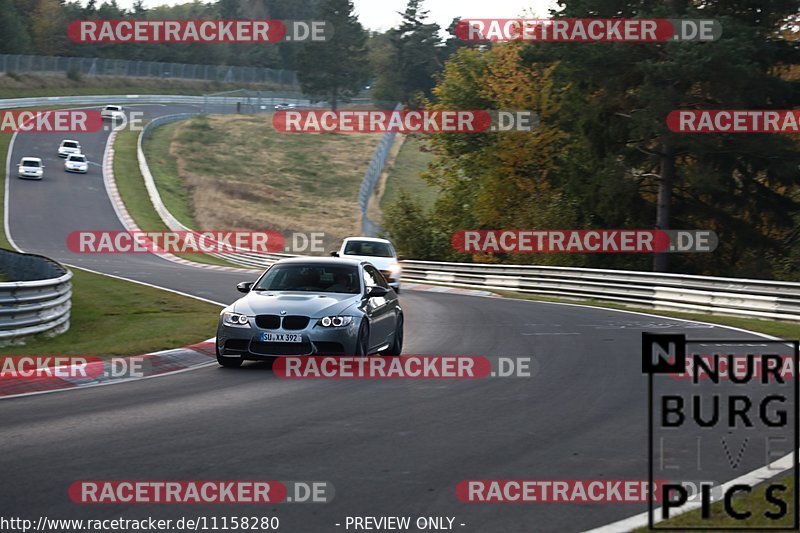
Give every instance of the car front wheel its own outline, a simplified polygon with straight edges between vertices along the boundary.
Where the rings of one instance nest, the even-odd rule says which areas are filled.
[[[401,355],[403,343],[403,325],[404,321],[402,313],[400,314],[397,319],[394,338],[393,342],[390,348],[386,351],[386,355],[393,356],[397,356]]]
[[[364,319],[359,329],[357,342],[356,347],[356,357],[364,357],[368,355],[369,347],[369,326]]]

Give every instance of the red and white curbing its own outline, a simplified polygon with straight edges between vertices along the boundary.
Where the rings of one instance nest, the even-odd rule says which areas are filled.
[[[142,232],[127,210],[116,185],[113,169],[114,144],[118,131],[112,131],[108,137],[103,156],[103,179],[108,196],[117,215],[126,230],[132,232]],[[263,269],[249,269],[199,263],[187,260],[166,252],[157,251],[153,253],[164,259],[183,265],[211,270],[244,273],[261,273]]]
[[[69,372],[50,373],[38,377],[0,376],[0,399],[4,399],[56,391],[117,383],[168,374],[216,363],[214,338],[200,343],[180,348],[161,351],[140,356],[123,358],[129,361],[136,359],[137,365],[146,369],[146,374],[139,377],[113,377],[111,370],[111,360],[89,362],[86,366],[85,377],[59,377],[54,374],[69,374]],[[132,367],[128,362],[127,367]]]

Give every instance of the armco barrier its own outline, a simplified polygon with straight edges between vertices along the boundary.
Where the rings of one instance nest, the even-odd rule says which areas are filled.
[[[213,96],[171,95],[159,95],[153,94],[133,95],[101,95],[79,96],[56,96],[48,97],[0,99],[0,109],[9,109],[30,107],[62,105],[69,106],[77,105],[97,106],[109,104],[141,104],[164,103],[192,105],[202,105],[206,110],[212,105],[224,106],[235,110],[236,101],[247,103],[247,97]],[[298,95],[284,92],[264,92],[265,98],[271,97],[280,102],[293,103],[300,106],[311,106],[310,100],[304,99]]]
[[[361,214],[362,222],[362,235],[373,237],[379,235],[380,229],[378,224],[368,218],[367,213],[369,199],[372,195],[375,187],[379,180],[387,159],[395,140],[397,132],[393,131],[388,131],[383,136],[366,171],[359,190],[358,203]],[[403,107],[402,103],[397,103],[393,111],[400,111]]]
[[[46,257],[0,249],[0,264],[5,277],[18,281],[0,283],[0,345],[8,344],[28,336],[45,333],[53,335],[66,331],[69,327],[71,303],[71,283],[72,273],[62,265]]]
[[[403,261],[403,280],[465,287],[503,290],[547,296],[578,299],[592,299],[664,310],[718,314],[800,321],[800,283],[645,272],[561,267],[497,265],[417,261]]]

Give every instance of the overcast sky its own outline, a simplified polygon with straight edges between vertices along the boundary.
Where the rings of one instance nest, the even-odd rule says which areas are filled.
[[[423,5],[430,13],[430,19],[444,28],[448,27],[453,18],[512,18],[523,16],[542,18],[547,17],[550,9],[556,7],[556,0],[427,0]],[[408,0],[353,0],[361,23],[368,29],[379,30],[385,30],[397,25],[402,17],[397,13],[404,11]]]
[[[556,0],[426,0],[423,5],[430,13],[430,19],[446,29],[454,18],[514,18],[522,15],[541,18],[546,17],[550,8],[556,7]],[[397,12],[404,10],[407,0],[353,0],[361,23],[368,29],[383,31],[397,25],[401,19]],[[159,5],[184,3],[190,0],[144,0],[144,5],[149,8]],[[132,7],[134,0],[116,0],[119,6],[128,9]],[[103,0],[98,0],[99,5]]]

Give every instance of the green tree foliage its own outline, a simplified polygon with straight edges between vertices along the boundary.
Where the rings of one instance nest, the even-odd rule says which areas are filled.
[[[496,109],[521,107],[539,112],[541,127],[530,134],[434,135],[429,139],[436,157],[427,178],[443,189],[430,220],[442,231],[488,228],[581,229],[596,228],[641,228],[712,229],[720,236],[720,248],[713,254],[670,255],[669,266],[662,256],[655,268],[707,274],[794,278],[798,277],[800,155],[797,136],[769,134],[690,134],[669,132],[664,119],[674,109],[790,109],[798,106],[797,1],[687,1],[566,0],[559,17],[630,17],[713,18],[721,21],[725,31],[720,41],[701,43],[512,43],[491,45],[487,51],[460,48],[448,61],[441,80],[433,92],[432,108]],[[565,264],[615,268],[647,268],[652,259],[642,255],[613,254],[575,255],[547,256],[472,257],[476,260]],[[439,258],[455,258],[452,252]]]
[[[17,8],[13,0],[0,0],[0,33],[3,37],[0,41],[0,53],[10,54],[29,53],[31,46],[30,37],[22,17]]]
[[[196,1],[147,8],[142,0],[136,0],[130,9],[123,8],[114,0],[80,2],[76,0],[0,0],[0,34],[3,38],[0,44],[0,53],[31,53],[49,55],[75,56],[202,64],[215,64],[260,67],[295,70],[299,44],[290,42],[248,44],[244,43],[76,43],[68,40],[66,28],[73,20],[90,19],[112,20],[125,19],[265,19],[311,21],[319,14],[320,0],[297,2],[293,0],[217,0],[207,3]]]
[[[720,249],[712,256],[677,257],[659,253],[654,265],[657,270],[668,269],[667,257],[675,257],[675,266],[684,271],[714,271],[715,264],[736,265],[740,275],[761,275],[770,269],[766,258],[780,252],[784,236],[791,227],[798,206],[787,193],[796,182],[799,159],[796,140],[786,136],[755,134],[705,135],[668,132],[664,119],[674,109],[787,109],[797,105],[796,84],[781,77],[777,68],[797,61],[797,47],[781,36],[780,29],[787,17],[797,12],[799,4],[794,0],[695,2],[686,0],[630,2],[623,0],[569,0],[559,17],[627,17],[712,18],[721,21],[724,31],[720,41],[703,43],[668,42],[644,45],[631,43],[563,44],[546,43],[529,47],[527,60],[559,60],[558,76],[574,95],[565,111],[573,134],[583,136],[588,142],[592,158],[606,163],[597,169],[604,174],[618,172],[621,164],[628,179],[636,180],[644,200],[654,207],[648,226],[688,229],[714,229],[720,237]]]
[[[383,227],[384,235],[393,241],[400,255],[422,260],[426,260],[438,258],[447,253],[449,245],[449,236],[438,230],[428,214],[423,211],[422,207],[409,196],[405,191],[401,191],[398,197],[384,209],[384,222]]]
[[[434,75],[441,70],[442,64],[440,56],[441,40],[439,33],[440,28],[437,24],[426,22],[428,14],[422,7],[422,0],[409,0],[400,25],[388,31],[386,46],[382,53],[372,55],[373,69],[376,74],[373,96],[376,100],[399,102],[415,102],[419,94],[429,96],[435,84]]]
[[[297,58],[298,76],[303,92],[312,97],[330,102],[333,109],[337,108],[338,103],[348,100],[360,92],[369,78],[369,68],[366,44],[367,34],[355,16],[353,4],[348,0],[323,0],[317,19],[326,21],[333,26],[333,37],[323,42],[308,42],[303,44]]]

